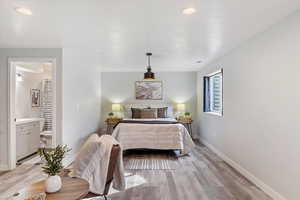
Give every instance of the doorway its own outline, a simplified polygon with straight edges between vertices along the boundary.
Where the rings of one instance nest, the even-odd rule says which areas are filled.
[[[57,145],[56,136],[56,59],[47,58],[43,59],[37,58],[10,58],[9,61],[9,105],[9,141],[8,145],[9,149],[9,168],[14,169],[17,163],[25,160],[36,159],[36,154],[39,148],[53,148]]]

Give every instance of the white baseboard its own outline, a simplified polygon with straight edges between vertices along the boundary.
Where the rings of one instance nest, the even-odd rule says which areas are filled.
[[[9,169],[8,165],[0,164],[0,171],[5,171],[9,170]]]
[[[249,180],[258,187],[275,200],[287,200],[287,199],[273,189],[258,178],[256,177],[247,170],[231,159],[208,142],[202,138],[200,138],[200,141],[206,146],[220,157],[227,163],[232,167],[235,169]]]
[[[72,164],[72,163],[75,159],[76,158],[76,154],[71,154],[73,155],[68,155],[64,158],[63,162],[63,166],[66,167],[67,167]]]

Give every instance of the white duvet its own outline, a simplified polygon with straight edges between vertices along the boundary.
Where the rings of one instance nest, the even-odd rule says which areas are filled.
[[[194,147],[194,143],[187,130],[182,124],[151,124],[129,123],[120,123],[114,130],[112,134],[114,138],[121,143],[123,150],[132,149],[150,149],[173,150],[180,150],[182,154],[186,154],[190,152]],[[146,119],[150,121],[159,120],[161,121],[162,119]],[[132,120],[137,120],[135,121],[144,120],[145,122],[145,119],[129,119]],[[163,119],[163,120],[170,121],[170,119]],[[173,121],[177,120],[171,119]]]

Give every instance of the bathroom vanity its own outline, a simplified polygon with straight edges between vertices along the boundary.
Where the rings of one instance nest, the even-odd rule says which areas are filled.
[[[25,118],[21,119],[17,119],[16,122],[16,145],[17,160],[19,160],[36,152],[40,146],[40,131],[41,127],[43,124],[43,118]]]

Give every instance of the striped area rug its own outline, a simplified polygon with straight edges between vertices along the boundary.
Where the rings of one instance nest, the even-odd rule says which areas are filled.
[[[130,170],[174,170],[178,168],[179,164],[178,158],[177,157],[175,153],[171,151],[140,151],[136,150],[136,151],[131,152],[124,155],[124,163],[125,169]]]

